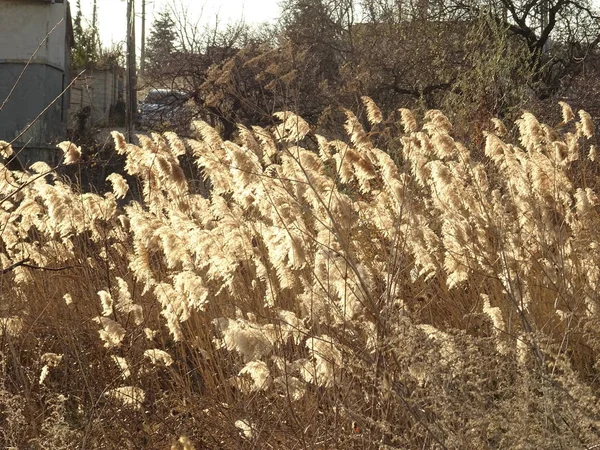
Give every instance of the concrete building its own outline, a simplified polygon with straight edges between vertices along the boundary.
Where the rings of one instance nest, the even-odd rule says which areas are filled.
[[[61,95],[70,82],[70,48],[73,36],[68,0],[0,0],[0,140],[12,142],[15,149],[22,149],[19,160],[26,165],[38,159],[53,163],[57,157],[55,143],[65,139],[69,100],[67,95]]]

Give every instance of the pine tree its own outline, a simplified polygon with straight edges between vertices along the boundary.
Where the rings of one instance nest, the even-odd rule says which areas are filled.
[[[75,40],[71,55],[73,68],[77,70],[89,67],[95,65],[99,57],[99,48],[96,37],[97,35],[97,30],[94,26],[83,28],[82,19],[81,4],[80,0],[77,0],[76,6],[77,8],[77,12],[73,22],[73,28]]]
[[[154,79],[160,77],[161,70],[166,64],[169,58],[176,49],[176,41],[175,24],[168,11],[162,11],[154,20],[146,48],[146,71],[149,78]]]

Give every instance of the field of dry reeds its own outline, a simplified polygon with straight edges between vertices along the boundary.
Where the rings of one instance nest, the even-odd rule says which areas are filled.
[[[439,111],[430,111],[418,120],[406,109],[385,118],[370,99],[364,98],[365,120],[345,110],[345,140],[318,135],[303,119],[290,112],[277,113],[278,126],[268,129],[240,126],[233,142],[225,141],[206,122],[195,122],[195,139],[182,139],[172,133],[139,137],[139,145],[127,144],[123,136],[114,132],[115,150],[127,160],[122,172],[107,177],[113,189],[105,194],[84,193],[45,163],[36,163],[26,173],[0,168],[0,448],[29,449],[161,448],[192,449],[591,449],[600,444],[599,372],[600,330],[600,212],[598,166],[592,120],[584,111],[575,115],[565,103],[561,124],[544,125],[528,112],[515,124],[493,123],[474,149],[453,140],[451,122]],[[192,157],[210,194],[196,192],[179,162]],[[75,164],[85,149],[63,142],[64,164]],[[12,148],[0,142],[8,159]]]

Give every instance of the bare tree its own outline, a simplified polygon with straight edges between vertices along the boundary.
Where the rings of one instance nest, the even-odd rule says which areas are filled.
[[[399,105],[433,107],[457,105],[460,96],[476,95],[480,100],[494,92],[499,97],[482,101],[489,106],[488,113],[500,115],[526,101],[525,91],[541,98],[554,94],[564,88],[565,81],[582,70],[588,56],[596,50],[600,37],[599,16],[588,0],[492,0],[488,1],[442,0],[285,0],[283,4],[282,24],[286,38],[299,48],[306,48],[320,56],[324,66],[319,73],[332,84],[337,84],[342,93],[338,98],[355,98],[359,95],[370,95],[383,107],[391,110]],[[484,91],[482,83],[491,81],[480,79],[473,85],[478,73],[495,74],[494,86],[504,88]],[[505,52],[502,60],[487,57]],[[474,86],[482,86],[477,95],[473,93]],[[479,55],[480,61],[472,59],[474,54]],[[448,94],[454,99],[447,102]]]

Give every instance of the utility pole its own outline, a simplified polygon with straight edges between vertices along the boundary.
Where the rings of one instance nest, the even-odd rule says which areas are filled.
[[[92,26],[92,48],[95,53],[98,50],[100,50],[96,48],[96,46],[99,40],[97,34],[98,34],[97,21],[97,4],[96,0],[94,0],[93,5]]]
[[[142,0],[142,7],[141,28],[142,26],[141,33],[141,45],[140,68],[140,75],[143,77],[145,74],[145,61],[146,57],[145,53],[146,35],[145,37],[146,29],[146,0]]]
[[[136,73],[135,42],[135,17],[134,0],[127,0],[127,73],[126,106],[126,129],[128,141],[131,143],[133,139],[133,132],[137,110],[137,99],[136,88],[137,90]]]

